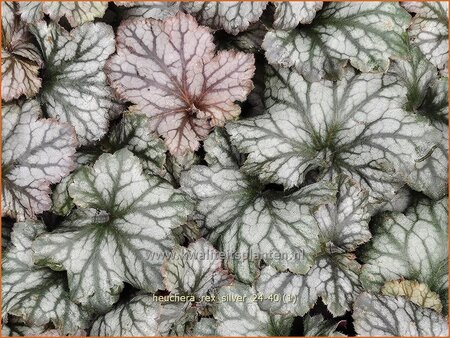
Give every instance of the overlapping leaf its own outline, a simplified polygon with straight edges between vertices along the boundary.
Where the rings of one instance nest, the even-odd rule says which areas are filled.
[[[35,218],[37,214],[50,209],[51,205],[50,192],[50,184],[58,182],[74,168],[73,156],[75,152],[76,142],[76,137],[72,127],[49,119],[39,119],[41,112],[39,105],[35,100],[18,103],[3,104],[2,111],[2,215],[7,215],[22,220],[26,218]]]
[[[307,27],[300,27],[291,31],[274,30],[267,34],[263,43],[263,47],[266,51],[266,57],[271,64],[288,67],[292,66],[309,81],[316,81],[324,77],[331,79],[340,79],[343,75],[343,67],[349,60],[351,65],[363,72],[385,72],[388,68],[390,58],[406,58],[408,54],[403,35],[410,21],[410,16],[398,3],[390,2],[331,2],[325,7]]]
[[[439,79],[436,68],[426,59],[418,47],[411,48],[411,56],[409,60],[399,61],[394,64],[391,71],[399,78],[401,84],[407,88],[405,109],[426,118],[437,130],[441,132],[442,138],[441,142],[437,144],[431,156],[427,160],[416,163],[416,169],[411,174],[404,178],[409,185],[416,190],[425,192],[429,196],[435,199],[441,198],[447,194],[448,168],[448,80],[445,78]],[[423,182],[433,182],[432,185]]]
[[[20,2],[19,4],[21,19],[28,23],[36,22],[44,18],[44,14],[47,14],[53,21],[58,22],[62,17],[66,18],[72,27],[78,26],[86,22],[93,21],[95,18],[103,16],[107,7],[107,3],[100,1],[76,1],[72,2],[68,1],[35,1],[33,2]]]
[[[18,98],[23,95],[29,98],[35,96],[41,86],[41,80],[38,75],[39,69],[42,65],[42,60],[38,49],[31,41],[31,36],[28,31],[26,26],[21,22],[16,14],[18,3],[10,2],[1,2],[2,10],[2,100],[7,101]]]
[[[367,193],[363,191],[354,183],[344,178],[340,183],[338,196],[336,202],[320,206],[315,213],[315,217],[320,230],[319,236],[322,250],[317,257],[313,266],[305,275],[297,275],[289,272],[279,273],[274,269],[270,267],[263,269],[256,285],[258,292],[266,296],[260,303],[261,308],[276,314],[305,315],[316,303],[319,296],[334,316],[344,315],[361,289],[359,278],[360,266],[356,261],[354,255],[345,253],[352,251],[360,244],[369,240],[370,234],[368,227],[370,216],[368,210]],[[276,302],[269,298],[270,294],[278,294],[280,299]],[[296,297],[296,302],[292,301],[292,297]],[[282,298],[287,294],[289,298]]]
[[[405,112],[401,107],[405,93],[404,88],[391,77],[377,74],[357,74],[351,69],[347,69],[344,79],[337,82],[323,81],[312,83],[307,82],[299,75],[286,69],[269,68],[266,86],[266,104],[269,112],[257,117],[227,124],[227,129],[231,136],[232,142],[244,153],[249,154],[243,168],[248,173],[259,176],[262,181],[283,184],[286,189],[302,184],[307,173],[314,169],[318,169],[320,175],[331,177],[339,173],[346,174],[368,191],[373,209],[394,197],[396,192],[404,185],[400,177],[408,177],[419,166],[434,157],[432,151],[440,140],[440,133],[418,116]],[[432,189],[433,183],[421,176],[421,180],[415,184]]]
[[[317,11],[321,9],[323,5],[323,2],[316,2],[312,1],[304,2],[298,1],[300,2],[275,2],[275,11],[274,15],[275,19],[273,25],[275,29],[288,30],[294,29],[299,23],[304,24],[310,24],[313,20],[315,16]]]
[[[129,283],[137,288],[153,292],[162,287],[162,278],[159,270],[163,259],[172,244],[170,237],[171,229],[185,222],[187,216],[191,211],[191,205],[185,196],[157,177],[144,175],[141,163],[130,151],[124,149],[112,154],[101,155],[92,168],[85,167],[78,172],[69,188],[69,193],[78,209],[69,216],[54,232],[40,236],[36,240],[34,246],[37,261],[56,270],[67,270],[71,294],[76,301],[98,311],[105,311],[117,300],[125,282]]]
[[[310,208],[328,201],[334,198],[335,192],[334,185],[323,182],[310,185],[292,194],[268,190],[258,181],[240,172],[228,139],[217,132],[204,144],[208,154],[206,158],[211,166],[193,166],[190,171],[181,176],[181,185],[184,191],[198,201],[197,210],[205,219],[205,224],[210,232],[209,237],[226,256],[227,267],[237,275],[240,280],[251,282],[255,277],[261,256],[269,264],[281,270],[289,269],[298,273],[306,273],[314,261],[313,257],[319,250],[318,230]]]
[[[183,10],[195,16],[198,22],[203,25],[206,25],[214,29],[223,29],[227,32],[235,35],[247,29],[251,23],[256,22],[259,18],[267,5],[267,2],[236,2],[232,1],[222,2],[183,2],[181,6]]]
[[[361,259],[366,263],[363,267],[361,275],[361,280],[365,288],[372,291],[379,291],[386,281],[401,279],[416,280],[427,285],[430,290],[439,294],[444,305],[444,312],[447,312],[448,278],[448,255],[447,240],[448,236],[447,197],[436,202],[432,202],[428,200],[422,200],[414,206],[409,208],[405,213],[387,213],[378,220],[374,229],[373,238],[368,247],[364,248]]]
[[[184,304],[180,303],[168,304],[163,304],[157,301],[153,300],[153,296],[143,294],[136,296],[126,303],[118,305],[112,310],[97,319],[93,324],[90,334],[97,336],[160,336],[167,335],[172,325],[182,316]]]
[[[176,246],[169,257],[164,263],[162,267],[162,274],[164,278],[164,283],[168,291],[175,294],[193,295],[200,298],[206,295],[210,290],[230,283],[232,279],[229,275],[227,271],[222,269],[222,260],[217,250],[204,239],[201,239],[191,244],[187,248],[180,246]]]
[[[178,2],[156,2],[152,1],[144,2],[132,1],[134,2],[124,1],[116,1],[115,4],[119,6],[125,6],[124,15],[125,18],[135,17],[144,18],[149,18],[163,20],[173,16],[178,12],[180,6]]]
[[[293,317],[271,315],[267,312],[261,310],[258,305],[255,298],[256,292],[254,288],[241,283],[236,282],[231,286],[222,287],[219,291],[218,296],[219,301],[214,318],[218,321],[217,334],[224,336],[287,336],[290,332],[293,321]]]
[[[15,224],[12,236],[12,247],[3,258],[2,267],[2,307],[3,319],[5,320],[8,314],[16,315],[26,322],[35,326],[42,326],[50,322],[54,324],[59,333],[63,335],[74,334],[78,329],[87,327],[87,313],[71,300],[66,285],[67,281],[64,274],[53,271],[48,268],[34,265],[31,248],[33,240],[39,235],[45,232],[45,226],[39,222],[29,221]]]
[[[409,35],[413,43],[418,46],[432,64],[441,69],[448,68],[448,3],[444,1],[428,2],[403,2],[402,4],[409,12],[416,13],[409,28]]]
[[[333,318],[334,319],[324,319],[322,315],[313,315],[315,316],[306,315],[303,320],[304,336],[311,336],[315,337],[320,336],[345,336],[345,335],[336,330],[340,323],[343,322],[342,320]]]
[[[109,111],[113,106],[111,90],[107,87],[106,78],[103,70],[106,60],[114,50],[114,35],[111,27],[103,23],[87,23],[68,32],[53,22],[47,24],[41,21],[32,26],[32,32],[36,37],[43,53],[45,63],[44,78],[44,85],[40,94],[40,100],[49,116],[69,123],[74,126],[78,136],[79,142],[83,145],[95,140],[99,140],[106,132],[108,127]]]
[[[447,319],[431,309],[422,308],[402,297],[393,297],[389,296],[373,295],[366,293],[362,293],[357,299],[354,305],[353,314],[355,330],[357,334],[365,336],[448,336],[448,328]]]
[[[254,59],[252,55],[231,51],[221,51],[215,56],[211,33],[204,27],[199,26],[191,16],[180,13],[175,17],[165,21],[143,20],[126,21],[118,28],[117,41],[117,55],[113,56],[107,65],[108,75],[113,87],[121,97],[134,103],[137,109],[151,118],[151,130],[156,132],[164,138],[171,153],[178,155],[195,150],[199,147],[199,141],[204,139],[215,125],[223,125],[226,121],[239,115],[240,107],[233,101],[243,101],[252,88],[251,78],[254,72]]]

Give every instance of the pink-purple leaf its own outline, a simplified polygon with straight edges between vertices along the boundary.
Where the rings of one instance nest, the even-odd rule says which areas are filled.
[[[122,99],[130,101],[135,105],[134,110],[145,114],[151,118],[151,130],[164,138],[169,150],[172,154],[179,155],[198,149],[200,141],[205,139],[215,125],[221,125],[240,114],[240,107],[234,101],[244,101],[253,87],[251,79],[254,73],[254,55],[233,51],[221,51],[216,54],[212,35],[209,29],[198,25],[193,17],[179,12],[176,16],[163,22],[151,19],[137,19],[124,21],[117,30],[117,54],[110,59],[106,66],[107,72],[111,85]]]

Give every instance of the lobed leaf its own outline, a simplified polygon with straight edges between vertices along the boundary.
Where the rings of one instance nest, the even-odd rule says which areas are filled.
[[[163,287],[160,267],[164,257],[173,245],[170,235],[173,228],[184,223],[192,208],[187,198],[158,177],[144,175],[141,163],[130,151],[124,149],[112,154],[101,155],[92,168],[84,167],[75,176],[69,188],[69,193],[78,209],[74,212],[52,233],[39,236],[33,244],[37,262],[47,265],[56,270],[67,270],[72,297],[78,302],[99,312],[106,311],[117,301],[125,281],[139,289],[153,292]]]
[[[313,20],[318,10],[322,9],[323,2],[317,1],[312,1],[304,2],[300,1],[298,2],[275,2],[274,4],[275,6],[274,21],[273,25],[275,29],[285,30],[289,30],[293,29],[300,24],[310,24]]]
[[[270,64],[286,67],[293,67],[309,81],[317,81],[324,77],[331,79],[341,79],[344,75],[344,65],[349,61],[352,66],[363,72],[385,72],[389,66],[389,59],[406,58],[408,53],[403,35],[410,22],[410,17],[407,12],[396,3],[390,2],[365,2],[361,3],[349,2],[333,2],[328,4],[315,18],[310,25],[289,31],[274,30],[267,33],[262,46],[265,51],[266,57]]]
[[[34,219],[39,214],[51,208],[50,184],[57,183],[75,167],[73,157],[77,143],[75,134],[71,126],[49,119],[40,119],[41,109],[37,101],[32,100],[24,102],[4,104],[2,108],[2,214],[13,217],[20,221],[30,218]]]
[[[141,18],[149,18],[161,20],[164,20],[170,17],[175,16],[178,11],[180,6],[179,2],[170,2],[148,1],[141,2],[137,1],[130,2],[128,1],[117,1],[113,2],[118,6],[122,6],[125,7],[124,12],[124,18],[138,17]]]
[[[259,19],[267,5],[267,2],[236,2],[232,1],[222,2],[203,2],[195,1],[193,2],[182,2],[181,7],[183,10],[195,16],[195,17],[200,24],[209,26],[214,29],[223,29],[228,33],[235,35],[245,30],[253,23]]]
[[[215,56],[212,35],[207,28],[198,25],[191,16],[179,12],[175,17],[162,22],[148,19],[124,21],[119,28],[117,35],[117,54],[110,59],[107,65],[108,76],[112,86],[120,96],[136,105],[135,109],[151,117],[151,130],[163,137],[170,152],[175,155],[181,155],[198,149],[200,140],[204,140],[213,127],[239,115],[241,109],[234,101],[244,101],[252,87],[251,79],[254,72],[254,59],[252,55],[231,51],[221,51]]]
[[[81,146],[99,139],[107,132],[110,111],[113,107],[113,100],[110,88],[106,85],[106,77],[103,70],[106,60],[114,50],[114,36],[112,27],[103,23],[86,23],[68,32],[58,25],[52,22],[48,24],[40,20],[30,28],[38,41],[44,58],[45,65],[43,86],[39,99],[44,106],[48,115],[61,121],[67,122],[74,126]]]
[[[42,326],[52,322],[61,335],[73,334],[79,329],[87,327],[87,313],[71,300],[66,287],[67,280],[63,274],[33,264],[32,241],[38,236],[45,233],[45,227],[41,222],[25,221],[27,222],[16,223],[12,235],[12,247],[5,255],[2,262],[2,305],[3,321],[7,319],[7,314],[18,316],[27,323],[36,326]]]
[[[39,76],[39,70],[42,65],[42,58],[36,46],[32,43],[31,36],[25,24],[21,22],[17,14],[17,8],[18,4],[13,2],[1,2],[2,12],[2,100],[9,101],[16,99],[24,95],[28,98],[34,97],[38,92],[41,86],[41,80]]]

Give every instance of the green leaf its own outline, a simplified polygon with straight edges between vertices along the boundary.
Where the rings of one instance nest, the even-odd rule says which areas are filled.
[[[269,32],[264,39],[263,46],[266,52],[266,57],[270,64],[293,67],[308,80],[317,81],[324,77],[331,79],[340,79],[343,75],[343,67],[349,60],[351,65],[363,72],[385,72],[389,66],[389,59],[404,58],[408,56],[404,35],[410,21],[410,16],[398,3],[388,2],[366,2],[362,3],[348,2],[333,2],[328,4],[317,15],[310,25],[300,27],[291,31],[274,30]]]
[[[256,117],[227,124],[227,130],[230,134],[232,142],[241,152],[249,154],[243,168],[245,172],[258,176],[264,182],[283,184],[286,189],[301,185],[307,173],[317,168],[320,176],[333,177],[337,174],[343,173],[351,178],[368,191],[373,209],[391,200],[404,184],[400,177],[406,177],[416,170],[417,162],[426,163],[434,156],[430,153],[439,142],[441,137],[440,133],[418,116],[406,112],[401,108],[405,90],[392,76],[385,76],[378,74],[357,74],[351,69],[347,69],[344,77],[340,82],[323,81],[311,83],[307,82],[299,75],[286,69],[269,68],[266,89],[266,104],[269,113]],[[419,184],[432,186],[433,182],[420,180]]]
[[[190,245],[186,248],[178,245],[173,249],[169,258],[165,260],[161,269],[164,280],[164,284],[167,290],[174,294],[193,295],[199,298],[204,296],[211,290],[230,283],[232,278],[227,271],[222,269],[222,260],[218,252],[209,242],[204,239],[200,239]]]
[[[392,66],[392,72],[407,89],[405,108],[406,110],[424,117],[441,133],[442,139],[440,143],[436,145],[432,153],[423,160],[416,163],[416,169],[403,179],[415,190],[422,191],[433,199],[438,199],[444,197],[447,193],[448,167],[448,79],[444,78],[438,79],[437,69],[427,60],[418,47],[411,47],[411,59],[397,62]]]
[[[32,240],[45,232],[45,226],[40,222],[27,221],[15,224],[12,235],[12,248],[4,255],[2,263],[2,309],[3,317],[5,321],[8,314],[20,317],[27,323],[36,326],[42,326],[52,321],[60,335],[73,334],[79,329],[87,327],[87,313],[70,299],[66,286],[67,282],[64,274],[53,271],[45,267],[40,267],[33,264]]]
[[[334,318],[330,319],[324,319],[322,315],[318,315],[310,316],[308,313],[303,320],[303,325],[304,329],[303,330],[304,336],[311,336],[315,337],[320,336],[346,336],[338,331],[336,331],[338,326],[344,320]]]
[[[198,202],[196,211],[204,217],[206,228],[210,230],[209,237],[219,250],[225,253],[226,267],[234,273],[242,281],[251,282],[256,276],[260,259],[282,271],[288,269],[297,273],[306,273],[314,261],[314,256],[319,250],[318,228],[312,214],[312,207],[333,199],[336,192],[333,184],[322,182],[310,185],[290,194],[278,191],[272,191],[253,178],[241,173],[232,158],[233,148],[225,149],[230,140],[222,138],[217,134],[212,134],[211,141],[207,140],[209,153],[207,157],[213,166],[193,166],[189,172],[182,173],[181,188]],[[211,145],[218,139],[216,146]]]
[[[91,328],[90,335],[95,336],[163,336],[168,334],[171,327],[175,322],[181,318],[185,306],[183,303],[163,304],[154,300],[152,295],[141,294],[136,296],[126,303],[117,305],[114,309],[96,319]]]
[[[69,193],[78,209],[74,212],[52,233],[43,235],[37,238],[34,245],[37,261],[56,270],[67,270],[72,298],[79,302],[99,312],[108,310],[112,304],[116,302],[123,287],[123,282],[127,282],[137,288],[152,292],[163,287],[160,269],[163,258],[173,244],[170,235],[172,229],[184,223],[192,209],[191,203],[185,196],[157,177],[144,175],[141,163],[130,151],[124,149],[112,154],[101,155],[92,168],[84,167],[75,176],[69,188]]]
[[[66,1],[42,1],[36,2],[23,2],[19,3],[21,18],[25,22],[30,23],[38,21],[43,19],[46,13],[53,21],[58,22],[62,17],[66,17],[71,26],[75,27],[89,21],[93,21],[95,18],[104,16],[108,3],[99,1],[72,1],[74,2]]]
[[[81,145],[100,139],[107,131],[110,110],[113,106],[112,93],[106,82],[106,77],[103,70],[106,60],[114,51],[114,34],[111,26],[104,23],[87,23],[74,29],[70,33],[58,25],[52,22],[48,24],[40,20],[30,28],[39,43],[44,59],[45,65],[43,87],[39,97],[49,116],[73,125],[76,131]]]
[[[219,302],[217,306],[217,310],[213,317],[218,321],[217,334],[223,336],[287,336],[290,332],[294,318],[283,316],[274,316],[260,309],[255,299],[256,290],[252,287],[237,282],[231,286],[222,287],[219,291],[218,296]]]
[[[42,64],[42,59],[38,49],[32,42],[32,38],[25,24],[21,22],[16,12],[19,5],[17,2],[8,2],[4,1],[1,3],[2,11],[2,100],[6,101],[10,101],[24,95],[28,98],[34,97],[38,92],[41,86],[41,79],[38,75]]]
[[[256,22],[262,14],[268,2],[237,2],[233,1],[223,2],[203,2],[197,1],[195,2],[182,2],[181,7],[185,11],[195,16],[195,17],[200,24],[209,26],[214,29],[223,29],[228,33],[235,35],[247,29],[251,23]]]
[[[402,2],[402,4],[410,13],[415,13],[408,31],[413,44],[417,45],[431,63],[440,69],[448,69],[448,3],[443,1],[435,2]]]
[[[367,290],[378,292],[386,281],[402,279],[414,280],[426,284],[430,290],[439,294],[444,307],[444,313],[447,313],[448,283],[448,250],[447,246],[448,228],[448,200],[445,198],[435,202],[424,199],[408,209],[404,214],[395,212],[382,215],[374,224],[373,239],[362,252],[362,259],[365,264],[362,269],[361,278],[363,285]]]
[[[49,119],[40,119],[41,109],[37,101],[32,100],[23,102],[3,104],[2,111],[2,216],[8,215],[20,221],[30,218],[34,219],[39,214],[51,208],[50,190],[50,184],[57,183],[75,167],[73,157],[77,143],[74,131],[71,126]]]
[[[396,297],[377,295],[372,295],[368,293],[362,293],[355,302],[353,312],[355,330],[358,335],[367,336],[448,336],[448,326],[447,319],[431,309],[422,308],[402,297]]]

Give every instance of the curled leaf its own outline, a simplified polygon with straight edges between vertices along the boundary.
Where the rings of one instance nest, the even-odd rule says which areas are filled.
[[[214,126],[223,125],[226,121],[239,115],[241,109],[234,101],[244,101],[253,86],[251,81],[254,71],[254,59],[252,55],[233,51],[220,51],[215,56],[212,35],[207,28],[198,25],[192,16],[181,13],[163,22],[152,20],[130,20],[122,23],[117,32],[117,54],[110,59],[107,65],[108,76],[112,86],[121,97],[134,103],[136,109],[151,118],[151,130],[164,138],[171,154],[179,155],[198,149],[200,140],[204,140]]]
[[[18,4],[14,2],[8,2],[4,1],[1,3],[2,9],[2,100],[7,101],[18,98],[23,95],[30,98],[36,95],[41,86],[41,80],[38,75],[42,64],[41,56],[38,49],[31,41],[31,35],[28,31],[26,25],[22,23],[16,14]]]
[[[50,184],[58,182],[76,167],[73,158],[77,143],[73,128],[68,125],[49,119],[39,119],[41,112],[38,102],[32,100],[17,104],[13,103],[4,104],[2,108],[2,215],[7,215],[22,220],[29,218],[36,218],[36,215],[50,209],[51,205],[50,192]]]

